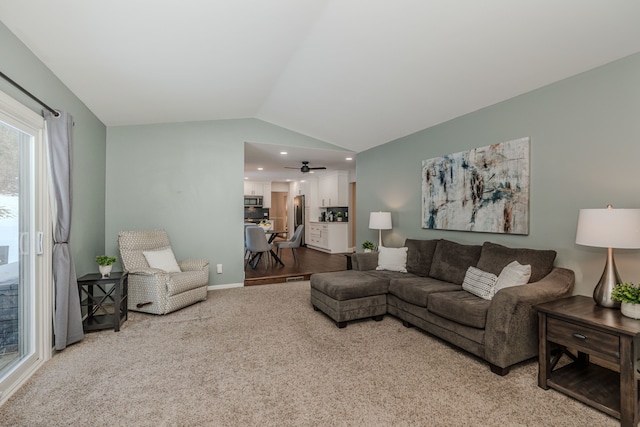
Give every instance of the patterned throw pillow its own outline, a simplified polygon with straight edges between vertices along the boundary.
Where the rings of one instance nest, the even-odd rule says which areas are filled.
[[[462,285],[462,288],[468,292],[487,300],[491,300],[495,294],[495,289],[497,280],[497,276],[491,273],[486,272],[472,266],[467,269]]]

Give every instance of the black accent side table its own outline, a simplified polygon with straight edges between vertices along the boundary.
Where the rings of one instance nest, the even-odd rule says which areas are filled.
[[[101,273],[93,273],[85,275],[77,280],[80,299],[81,310],[83,322],[83,328],[85,332],[114,328],[115,333],[119,331],[121,325],[128,317],[127,299],[128,289],[128,278],[127,273],[117,272],[112,272],[109,277],[103,279]]]

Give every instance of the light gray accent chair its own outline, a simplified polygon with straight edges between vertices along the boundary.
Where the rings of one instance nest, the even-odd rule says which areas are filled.
[[[250,226],[245,228],[246,234],[246,239],[245,243],[246,249],[250,254],[246,261],[245,266],[249,264],[255,269],[262,258],[265,254],[264,260],[265,268],[269,259],[269,252],[274,248],[272,244],[268,243],[264,230],[260,226],[252,227]]]
[[[169,273],[163,270],[150,267],[143,252],[148,251],[160,251],[171,247],[169,239],[165,230],[157,229],[141,231],[121,231],[118,236],[118,243],[124,270],[128,272],[128,309],[153,314],[167,314],[206,299],[209,275],[209,261],[205,259],[192,259],[177,262],[181,272]]]
[[[296,229],[291,239],[287,241],[281,241],[275,243],[277,247],[278,251],[278,257],[280,257],[282,249],[291,249],[293,253],[295,263],[297,264],[298,262],[297,256],[296,249],[300,247],[303,233],[304,229],[304,225],[300,224]]]

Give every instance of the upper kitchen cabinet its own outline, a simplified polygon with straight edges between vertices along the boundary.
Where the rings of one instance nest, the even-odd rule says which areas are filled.
[[[271,188],[271,182],[264,182],[263,185],[263,208],[271,208],[272,203],[271,200],[272,199],[271,194],[272,193]]]
[[[318,182],[318,190],[319,198],[318,202],[320,207],[339,207],[348,206],[348,173],[345,171],[339,171],[335,172],[330,172],[319,177]]]
[[[248,181],[244,181],[244,195],[250,195],[257,196],[255,195],[264,196],[264,183],[262,182]]]
[[[300,181],[296,181],[292,182],[291,187],[291,191],[294,197],[295,196],[304,195],[308,195],[308,189],[307,191],[308,181],[306,180],[302,180]]]

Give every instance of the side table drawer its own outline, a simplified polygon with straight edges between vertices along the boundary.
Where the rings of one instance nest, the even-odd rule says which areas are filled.
[[[619,336],[605,332],[582,325],[560,320],[552,317],[547,317],[547,340],[594,355],[604,356],[608,356],[616,360],[620,359],[620,341]]]

